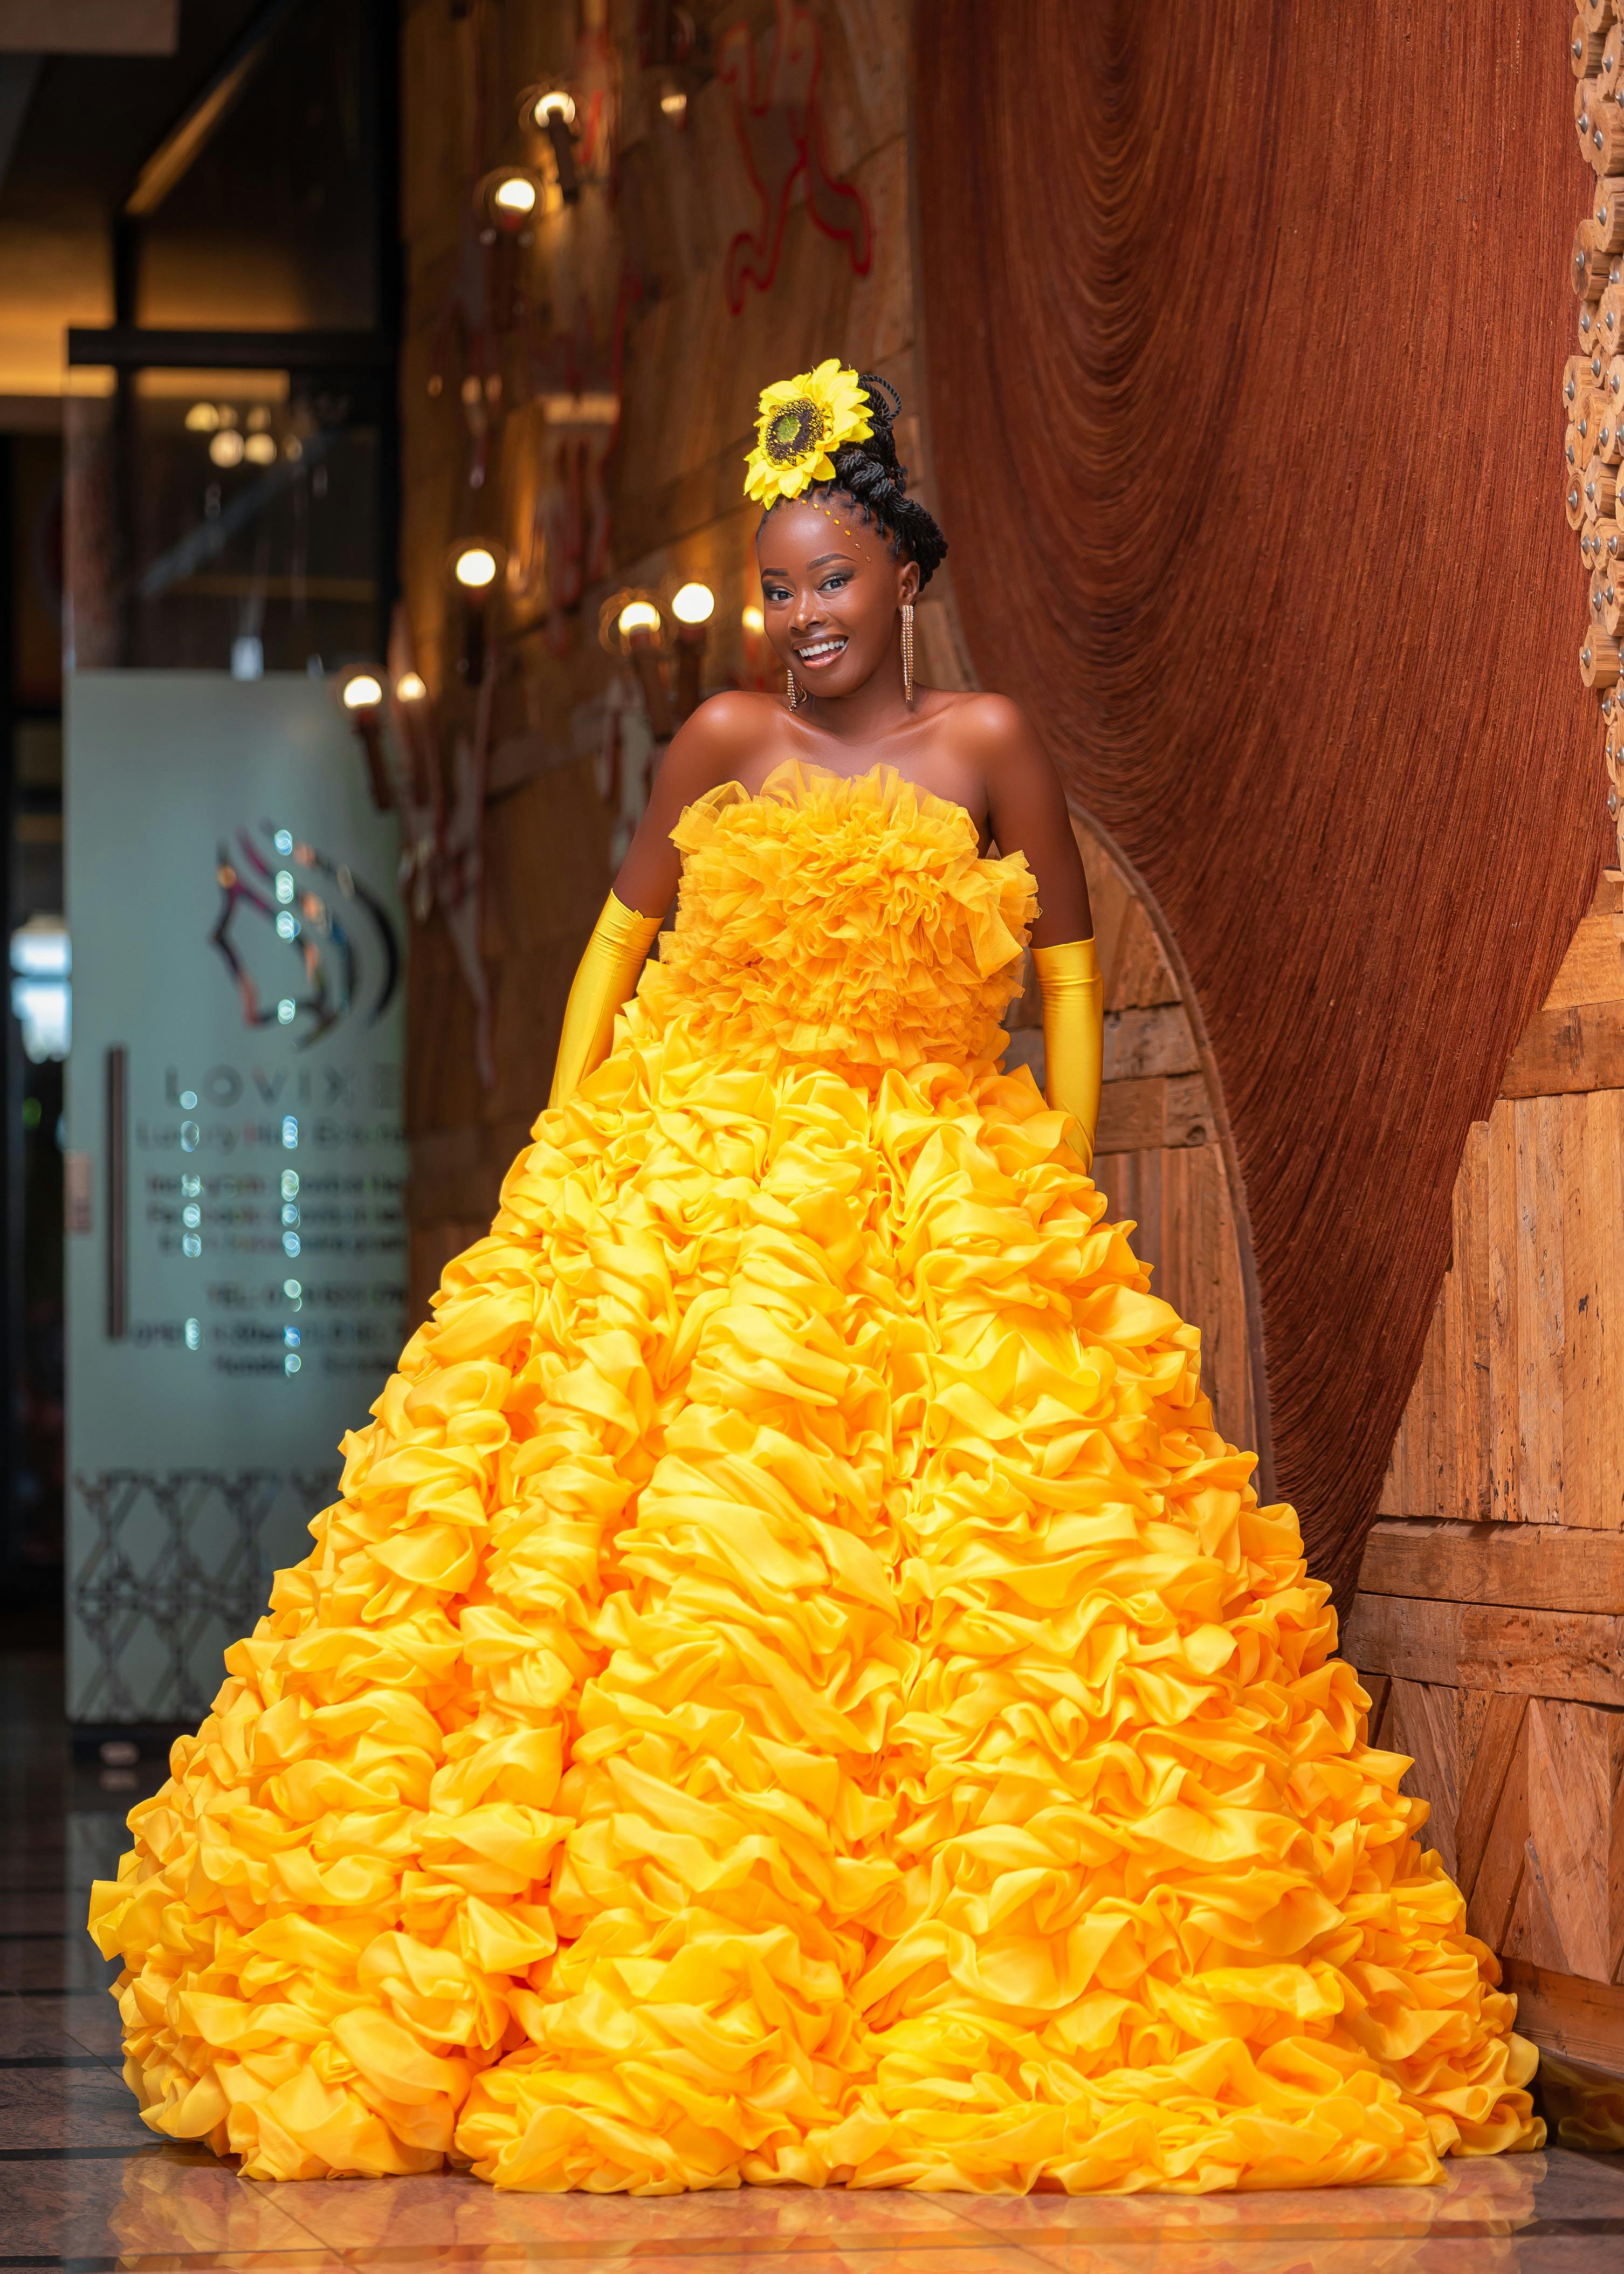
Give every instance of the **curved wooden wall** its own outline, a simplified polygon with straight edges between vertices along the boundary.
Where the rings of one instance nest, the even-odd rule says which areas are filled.
[[[1039,717],[1075,796],[1142,872],[1173,927],[1215,1056],[1253,1239],[1277,1487],[1299,1506],[1315,1567],[1346,1600],[1449,1252],[1451,1193],[1464,1144],[1589,902],[1605,834],[1604,794],[1571,654],[1570,541],[1553,511],[1552,405],[1573,318],[1559,257],[1571,224],[1572,172],[1549,117],[1572,91],[1549,0],[1507,0],[1475,24],[1455,10],[1372,10],[1365,1],[935,0],[915,11],[918,203],[934,453],[965,632],[982,682],[1017,692]]]

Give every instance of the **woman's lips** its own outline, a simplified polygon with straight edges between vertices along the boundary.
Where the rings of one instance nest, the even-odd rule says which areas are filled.
[[[849,641],[845,635],[813,643],[796,651],[797,662],[805,667],[816,668],[831,662],[845,651]]]

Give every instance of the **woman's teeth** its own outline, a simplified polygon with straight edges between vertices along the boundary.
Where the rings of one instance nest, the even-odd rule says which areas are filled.
[[[816,665],[831,660],[844,651],[848,643],[846,637],[841,636],[819,642],[797,651],[798,660],[804,665]]]

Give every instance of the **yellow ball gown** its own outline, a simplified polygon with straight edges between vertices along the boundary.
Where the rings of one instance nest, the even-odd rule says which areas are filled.
[[[1262,1508],[1199,1386],[1199,1334],[1161,1299],[1028,1074],[997,1068],[1034,889],[1022,859],[981,860],[970,817],[882,768],[857,779],[783,767],[756,796],[729,785],[684,814],[679,916],[598,1067],[514,1163],[492,1232],[458,1258],[360,1433],[307,1559],[282,1573],[199,1734],[175,1745],[170,1781],[129,1818],[135,1845],[92,1905],[101,1948],[121,1955],[127,2077],[154,2131],[231,2152],[258,2178],[425,2172],[448,2159],[506,2188],[666,2191],[745,2182],[1082,2191],[1435,2180],[1440,2156],[1538,2145],[1514,2004],[1398,1785],[1406,1761],[1367,1745],[1363,1694],[1287,1507]]]

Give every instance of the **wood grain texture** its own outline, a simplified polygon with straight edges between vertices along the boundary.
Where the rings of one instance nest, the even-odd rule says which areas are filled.
[[[1379,1500],[1383,1517],[1477,1519],[1624,1534],[1624,1089],[1589,1088],[1500,1101],[1470,1132],[1452,1201],[1453,1252]]]
[[[1461,1601],[1551,1610],[1624,1614],[1624,1534],[1558,1526],[1527,1527],[1491,1523],[1382,1519],[1373,1525],[1366,1541],[1360,1573],[1360,1593]]]
[[[1301,1511],[1312,1567],[1346,1599],[1450,1250],[1451,1194],[1462,1150],[1585,910],[1605,832],[1605,787],[1567,628],[1571,543],[1552,503],[1555,397],[1574,317],[1563,270],[1577,192],[1563,26],[1545,0],[1507,0],[1482,39],[1450,12],[1198,0],[936,0],[916,11],[919,222],[934,459],[966,635],[982,683],[1016,692],[1038,717],[1079,802],[1126,852],[1169,920],[1216,1059],[1260,1289],[1275,1477]],[[1495,563],[1493,638],[1462,638],[1459,576],[1462,561]]]
[[[1624,1706],[1624,1617],[1359,1594],[1346,1623],[1345,1653],[1357,1668],[1414,1682],[1462,1685],[1502,1692]]]
[[[1624,1991],[1606,1984],[1577,1980],[1515,1956],[1505,1963],[1504,1985],[1519,1998],[1517,2028],[1541,2045],[1615,2074],[1624,2071]]]

